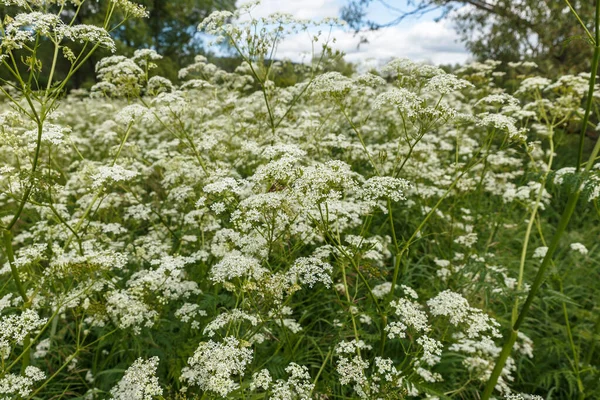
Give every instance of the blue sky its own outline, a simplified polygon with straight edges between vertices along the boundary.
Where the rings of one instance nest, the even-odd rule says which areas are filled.
[[[369,6],[368,11],[367,19],[369,19],[379,23],[385,23],[394,20],[399,14],[393,10],[387,9],[381,1],[374,0],[372,4]],[[403,20],[402,25],[411,26],[423,21],[432,21],[437,17],[441,15],[441,11],[436,11],[434,12],[430,12],[420,17],[410,16]],[[414,9],[414,5],[408,5],[407,1],[401,0],[390,0],[384,2],[395,8],[404,11],[409,11]],[[340,7],[344,5],[346,2],[342,0],[335,0],[336,4]]]
[[[337,42],[334,47],[345,52],[348,60],[368,67],[382,64],[392,58],[408,58],[418,61],[426,61],[434,64],[463,63],[470,57],[463,45],[458,42],[458,38],[449,21],[434,22],[434,18],[438,16],[440,12],[433,12],[419,18],[409,17],[397,25],[365,33],[368,43],[359,45],[359,38],[352,32],[347,29],[337,29],[333,32]],[[299,18],[316,19],[339,16],[339,11],[345,0],[263,0],[251,14],[255,17],[261,17],[277,11],[289,13]],[[278,48],[278,57],[286,57],[296,61],[306,58],[311,49],[311,42],[304,36],[292,36],[283,41]],[[382,5],[379,1],[375,0],[370,7],[367,18],[377,22],[384,23],[394,19],[396,15]],[[401,9],[410,9],[405,0],[387,0],[387,3]]]

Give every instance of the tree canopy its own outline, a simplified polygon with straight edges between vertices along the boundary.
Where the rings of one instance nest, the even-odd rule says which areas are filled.
[[[175,1],[155,0],[140,0],[136,2],[145,7],[148,13],[148,18],[129,20],[121,25],[117,24],[111,27],[111,35],[116,41],[118,54],[131,55],[136,49],[145,48],[152,48],[164,57],[160,63],[158,73],[171,79],[177,79],[177,72],[180,67],[192,62],[195,55],[204,53],[202,40],[197,36],[197,25],[214,10],[235,10],[235,0],[179,0]],[[99,25],[103,20],[110,2],[106,0],[96,2],[90,1],[83,2],[76,22],[82,24]],[[85,86],[94,81],[95,77],[94,67],[96,62],[101,58],[110,54],[106,51],[99,51],[88,60],[87,67],[80,70],[74,78],[73,85],[77,87]],[[0,4],[0,18],[4,19],[5,15],[12,15],[10,8]],[[42,62],[51,60],[52,54],[40,54]],[[59,65],[58,71],[62,70]]]
[[[578,21],[573,17],[571,8],[579,14],[583,25],[592,26],[594,17],[594,2],[578,0],[571,1],[539,0],[408,0],[408,9],[400,9],[393,4],[382,0],[348,0],[342,9],[341,16],[348,21],[350,26],[358,31],[365,28],[376,29],[399,23],[409,15],[419,15],[435,10],[439,11],[442,18],[450,18],[453,22],[467,48],[480,60],[493,59],[507,62],[526,59],[536,62],[544,73],[555,75],[588,71],[592,50],[587,39],[586,32]],[[373,22],[367,18],[368,8],[376,1],[383,4],[390,12],[390,20]]]

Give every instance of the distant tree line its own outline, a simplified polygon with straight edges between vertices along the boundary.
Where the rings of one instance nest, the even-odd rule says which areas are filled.
[[[136,0],[146,8],[150,17],[143,19],[131,20],[117,27],[111,33],[117,44],[117,54],[131,56],[136,49],[145,48],[152,48],[163,56],[156,73],[176,81],[179,68],[192,62],[196,54],[204,54],[203,42],[197,33],[197,25],[214,10],[235,10],[235,0]],[[84,1],[76,20],[78,24],[100,25],[110,4],[108,0],[99,1]],[[95,82],[95,65],[101,58],[112,54],[105,50],[99,50],[88,61],[85,67],[79,70],[72,80],[72,87],[89,87]],[[52,59],[51,46],[40,46],[39,55],[42,62],[50,63]],[[16,15],[10,6],[0,5],[0,18],[4,21],[7,15]],[[65,58],[58,63],[57,73],[68,70],[68,62]],[[0,69],[0,77],[7,78],[7,72]],[[19,67],[26,68],[24,63]]]
[[[407,17],[435,12],[443,18],[451,18],[467,49],[479,60],[492,59],[505,62],[526,60],[536,62],[540,67],[541,73],[552,76],[570,73],[589,72],[593,49],[586,37],[585,31],[571,12],[570,6],[580,15],[583,22],[591,32],[594,21],[595,1],[586,0],[456,0],[410,0],[406,3],[392,0],[347,0],[341,11],[341,15],[357,33],[364,29],[376,29],[401,23]],[[380,3],[389,10],[389,19],[385,21],[372,21],[367,18],[369,8],[375,3]]]

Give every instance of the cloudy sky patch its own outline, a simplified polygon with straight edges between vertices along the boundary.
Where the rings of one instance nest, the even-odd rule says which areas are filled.
[[[346,53],[346,60],[368,66],[374,66],[382,64],[392,58],[409,58],[416,61],[424,61],[436,64],[452,64],[465,62],[469,57],[469,53],[458,40],[458,36],[449,21],[434,22],[437,13],[431,13],[419,18],[415,17],[407,18],[397,25],[383,28],[376,31],[364,32],[357,35],[348,28],[333,28],[332,35],[337,40],[333,47]],[[252,12],[253,17],[264,17],[274,12],[282,12],[289,13],[298,18],[316,20],[328,17],[339,17],[344,0],[263,0]],[[280,43],[277,54],[279,58],[288,58],[294,61],[309,61],[312,53],[311,36],[306,33],[288,37]],[[395,15],[375,1],[369,10],[368,19],[383,23],[393,20]],[[405,0],[389,2],[401,9],[409,10]],[[367,39],[367,43],[361,43],[360,37]]]

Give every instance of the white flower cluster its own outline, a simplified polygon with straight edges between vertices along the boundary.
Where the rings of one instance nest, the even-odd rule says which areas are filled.
[[[169,256],[165,256],[160,259],[151,261],[151,264],[157,266],[154,270],[142,270],[133,274],[127,282],[130,292],[138,293],[144,290],[155,295],[159,295],[158,300],[161,302],[166,303],[171,300],[187,298],[195,294],[199,294],[198,284],[193,281],[186,280],[186,273],[184,269],[185,265],[196,261],[194,257]]]
[[[481,333],[488,331],[492,337],[501,337],[497,327],[500,325],[493,319],[479,309],[470,306],[467,300],[459,294],[448,290],[440,293],[426,302],[433,316],[444,316],[449,318],[449,322],[455,326],[467,324],[466,333],[469,338],[475,338],[480,337]]]
[[[128,170],[119,165],[114,165],[110,167],[106,166],[100,166],[97,173],[91,176],[93,182],[92,187],[96,189],[110,182],[125,182],[131,180],[140,174],[136,171]]]
[[[9,374],[0,379],[0,395],[4,395],[3,399],[18,398],[22,398],[30,396],[36,383],[45,379],[46,378],[46,374],[38,368],[33,366],[27,366],[24,371],[23,375]]]
[[[223,339],[223,343],[219,343],[211,341],[200,343],[193,356],[188,359],[189,366],[182,369],[181,379],[188,382],[191,385],[197,385],[201,390],[213,392],[225,398],[230,393],[238,388],[239,384],[234,380],[236,375],[240,376],[244,374],[247,365],[252,361],[253,353],[246,345],[234,337],[228,336]]]
[[[28,309],[18,314],[4,315],[0,320],[0,359],[5,360],[10,356],[12,347],[15,345],[20,345],[27,336],[39,330],[47,322],[47,318],[40,318],[38,314],[34,310]]]
[[[316,257],[303,257],[295,260],[288,273],[292,282],[298,281],[312,288],[317,283],[323,283],[328,289],[332,284],[331,274],[333,269],[331,265]]]
[[[338,360],[336,365],[336,369],[339,375],[339,380],[342,385],[354,384],[354,389],[358,396],[363,399],[368,399],[368,380],[365,371],[369,366],[369,362],[363,358],[357,351],[371,348],[362,341],[354,341],[348,342],[340,342],[335,351],[338,356]]]
[[[253,326],[257,326],[260,320],[256,316],[248,314],[238,309],[234,309],[230,311],[220,314],[209,323],[205,327],[203,333],[210,337],[214,336],[216,332],[223,327],[234,322],[244,320],[249,322]]]
[[[570,246],[571,250],[572,250],[581,254],[581,255],[585,255],[588,253],[588,249],[581,243],[571,243]]]
[[[515,118],[501,114],[493,114],[486,113],[479,115],[478,125],[493,128],[502,131],[506,132],[511,140],[518,141],[526,141],[526,130],[517,128],[516,123],[517,122]]]
[[[151,400],[163,394],[163,390],[160,386],[158,379],[155,375],[158,367],[159,361],[159,357],[153,357],[147,360],[139,358],[126,370],[124,376],[114,388],[110,392],[115,400]]]
[[[311,399],[311,394],[314,388],[314,385],[311,381],[311,377],[306,366],[302,366],[295,363],[291,363],[285,368],[285,372],[290,375],[286,381],[280,379],[275,382],[270,389],[272,393],[270,398],[274,400],[286,400],[290,399],[307,400]]]
[[[106,312],[113,320],[118,327],[122,329],[126,329],[130,328],[138,335],[143,327],[150,327],[154,325],[155,320],[159,314],[137,296],[125,290],[116,290],[106,294]]]
[[[372,202],[382,199],[389,199],[395,202],[406,200],[404,193],[407,190],[411,187],[410,183],[404,179],[389,177],[372,177],[363,183],[362,188],[362,195],[367,201]]]
[[[267,273],[267,270],[261,266],[259,261],[255,258],[245,255],[238,251],[235,251],[228,254],[211,268],[211,280],[220,283],[231,281],[236,278],[240,278],[245,277],[257,280]]]
[[[71,129],[67,127],[63,127],[59,125],[51,124],[44,124],[42,129],[40,138],[42,143],[58,146],[64,143],[65,136],[71,132]],[[33,150],[36,144],[39,133],[38,130],[29,130],[24,133],[24,135],[28,143],[28,149]]]
[[[399,88],[384,93],[378,96],[374,102],[373,105],[375,109],[380,109],[387,106],[391,106],[397,109],[408,117],[411,118],[416,116],[419,111],[423,108],[425,101],[417,96],[415,93],[403,88]]]
[[[11,51],[17,49],[21,49],[30,43],[35,41],[36,35],[52,39],[54,42],[59,43],[64,39],[69,39],[76,42],[85,43],[94,43],[100,46],[109,49],[113,53],[116,49],[115,44],[107,31],[103,28],[91,25],[68,25],[63,22],[58,15],[45,13],[38,11],[17,14],[4,28],[1,36],[3,41],[0,44],[0,48],[6,51]]]
[[[149,15],[144,6],[136,3],[129,0],[109,0],[113,3],[128,17],[141,18],[145,18]]]
[[[434,91],[443,94],[449,93],[467,88],[473,87],[473,84],[463,79],[458,78],[452,74],[439,74],[434,76],[427,82],[425,86],[425,90]]]

